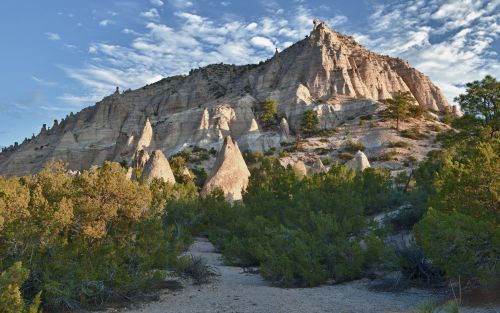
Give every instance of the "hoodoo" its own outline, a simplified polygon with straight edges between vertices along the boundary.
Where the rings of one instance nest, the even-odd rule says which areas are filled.
[[[172,170],[168,161],[164,155],[160,150],[155,150],[152,154],[145,166],[143,172],[142,176],[147,182],[151,182],[155,178],[162,180],[166,182],[174,184],[176,183]]]
[[[219,188],[223,191],[226,197],[230,201],[242,200],[242,192],[247,189],[250,173],[237,144],[233,141],[231,137],[227,136],[221,149],[218,154],[213,168],[201,193],[205,195]]]

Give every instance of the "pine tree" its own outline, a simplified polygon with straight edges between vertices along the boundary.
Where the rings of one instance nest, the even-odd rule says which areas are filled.
[[[385,115],[390,118],[396,119],[396,128],[399,132],[399,122],[407,117],[410,113],[411,107],[415,103],[415,99],[413,97],[410,92],[398,92],[393,95],[392,99],[387,99],[385,100],[388,105],[387,109],[383,111]]]
[[[302,127],[302,131],[306,133],[310,133],[314,132],[317,128],[317,126],[319,123],[317,112],[312,110],[310,110],[305,112],[303,116],[301,125]]]

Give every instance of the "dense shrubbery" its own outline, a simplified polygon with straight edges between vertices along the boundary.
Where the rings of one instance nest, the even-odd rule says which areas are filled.
[[[441,152],[433,154],[416,172],[417,188],[422,197],[420,203],[429,208],[424,217],[415,227],[415,232],[418,243],[422,246],[427,256],[451,277],[472,278],[479,278],[484,281],[497,280],[500,275],[500,229],[499,225],[500,217],[500,139],[498,135],[498,124],[500,93],[500,84],[490,76],[482,80],[467,84],[467,93],[457,98],[465,112],[465,116],[454,120],[453,125],[457,130],[448,131],[440,136],[445,149]]]
[[[85,171],[79,176],[68,175],[60,163],[51,163],[37,175],[21,178],[0,178],[0,267],[5,270],[20,261],[30,274],[23,286],[23,294],[29,299],[41,292],[44,307],[55,310],[74,309],[97,306],[114,299],[121,299],[139,291],[154,287],[156,283],[164,278],[167,270],[176,268],[179,253],[186,244],[172,220],[162,218],[168,199],[184,198],[195,195],[196,188],[179,185],[174,187],[156,182],[149,188],[126,179],[124,170],[118,163],[105,163],[101,168]]]
[[[292,168],[283,168],[276,159],[263,159],[261,167],[253,170],[248,189],[242,204],[236,205],[232,209],[216,212],[212,218],[214,227],[210,233],[210,237],[222,251],[224,257],[227,262],[243,266],[251,266],[260,265],[262,275],[275,284],[281,286],[313,286],[332,278],[338,281],[353,279],[360,276],[364,271],[378,260],[383,252],[382,242],[373,232],[367,231],[370,221],[366,212],[374,212],[389,205],[391,197],[390,180],[388,174],[374,169],[362,172],[351,171],[342,166],[334,166],[329,173],[300,178],[294,172]]]

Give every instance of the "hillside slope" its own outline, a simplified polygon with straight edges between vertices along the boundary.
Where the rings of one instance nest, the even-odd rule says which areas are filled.
[[[266,61],[255,65],[236,66],[219,64],[193,70],[186,76],[169,77],[139,89],[122,93],[118,92],[79,112],[68,116],[48,129],[45,125],[39,134],[21,144],[7,148],[0,154],[0,175],[22,175],[39,171],[45,162],[51,159],[60,159],[68,162],[71,169],[83,169],[108,160],[129,161],[140,146],[150,151],[160,149],[168,156],[189,147],[220,148],[226,135],[231,135],[237,142],[242,151],[266,151],[272,148],[279,148],[282,137],[279,127],[264,127],[259,123],[258,112],[259,104],[268,97],[278,101],[278,117],[287,119],[292,137],[299,133],[302,114],[307,110],[317,110],[321,129],[332,129],[362,115],[370,115],[380,109],[379,100],[390,98],[395,91],[409,91],[421,106],[437,113],[446,111],[450,106],[441,92],[426,76],[410,66],[406,61],[373,53],[357,43],[352,38],[329,29],[326,24],[315,21],[313,30],[309,36]]]

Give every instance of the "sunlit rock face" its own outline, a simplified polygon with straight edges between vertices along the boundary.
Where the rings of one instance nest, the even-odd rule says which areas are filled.
[[[146,163],[144,167],[142,176],[145,181],[150,182],[154,179],[158,179],[172,184],[176,183],[172,170],[168,161],[164,155],[160,150],[155,150],[149,159]]]
[[[362,151],[358,151],[355,155],[353,159],[349,160],[346,164],[347,167],[357,170],[362,171],[367,168],[371,167],[368,159],[366,155]]]
[[[39,171],[45,162],[51,159],[60,159],[66,161],[72,169],[81,170],[108,160],[131,162],[135,154],[142,149],[150,153],[155,150],[160,150],[168,156],[191,146],[220,149],[225,137],[229,135],[239,143],[241,150],[264,151],[280,146],[280,142],[292,140],[299,133],[302,116],[305,110],[315,110],[318,114],[320,129],[333,128],[354,117],[376,111],[380,105],[379,100],[389,98],[396,91],[408,91],[414,96],[418,104],[438,113],[448,109],[448,104],[440,90],[423,74],[414,69],[404,60],[376,54],[356,43],[354,39],[329,29],[325,23],[317,23],[308,37],[296,43],[270,59],[257,65],[236,66],[219,64],[193,70],[186,76],[169,77],[136,90],[123,93],[115,93],[92,106],[67,117],[48,130],[45,126],[37,136],[0,154],[0,175],[22,175]],[[267,97],[276,100],[278,104],[279,127],[263,128],[256,113],[260,105]]]
[[[236,201],[242,199],[242,194],[247,188],[250,175],[249,171],[238,146],[232,139],[230,136],[227,136],[222,147],[217,156],[215,163],[202,191],[202,195],[206,195],[218,188],[222,190],[229,201]]]

